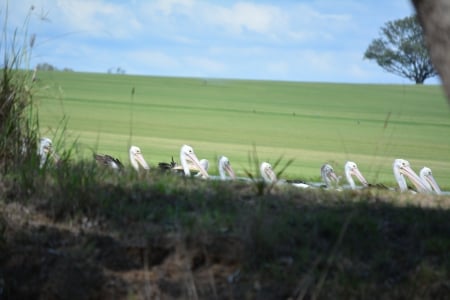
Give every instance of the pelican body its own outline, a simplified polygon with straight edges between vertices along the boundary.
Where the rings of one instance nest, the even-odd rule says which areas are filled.
[[[203,168],[207,173],[209,169],[209,161],[206,159],[201,159],[199,162],[201,167],[203,167]],[[199,172],[193,176],[198,177],[205,179],[207,178],[200,172]],[[193,168],[196,172],[197,171],[195,167]]]
[[[158,165],[159,169],[163,171],[166,171],[175,169],[178,165],[174,160],[172,155],[172,157],[171,162],[167,163],[168,162],[159,162]]]
[[[124,167],[120,160],[109,155],[105,154],[100,154],[94,153],[94,158],[97,162],[99,164],[103,166],[111,168],[115,170],[123,170]]]

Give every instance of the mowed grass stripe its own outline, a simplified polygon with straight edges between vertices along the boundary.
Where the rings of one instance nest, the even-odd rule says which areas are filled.
[[[437,179],[443,186],[450,185],[450,173],[448,164],[450,151],[450,112],[439,86],[334,84],[188,78],[170,78],[120,75],[50,72],[40,74],[40,83],[48,89],[39,96],[41,123],[44,133],[52,133],[47,129],[57,127],[62,116],[67,115],[69,119],[68,127],[73,136],[79,137],[80,142],[87,147],[96,145],[100,151],[127,159],[127,152],[130,130],[133,135],[131,139],[133,143],[139,145],[152,163],[162,160],[170,160],[170,155],[177,155],[182,142],[191,144],[201,156],[212,161],[216,155],[226,154],[237,168],[238,173],[244,174],[243,165],[248,163],[248,156],[255,144],[260,158],[273,162],[281,156],[296,159],[284,175],[291,178],[317,179],[319,166],[326,161],[333,161],[336,169],[341,168],[347,159],[356,161],[367,178],[393,184],[392,159],[399,157],[407,158],[417,171],[424,165],[431,167]],[[92,154],[84,153],[85,158]]]

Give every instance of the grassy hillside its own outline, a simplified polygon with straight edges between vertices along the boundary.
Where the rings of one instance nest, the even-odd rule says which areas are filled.
[[[0,191],[0,299],[349,299],[446,299],[450,292],[450,239],[450,197],[398,192],[373,188],[357,190],[299,189],[292,186],[239,181],[210,181],[158,172],[115,172],[92,162],[92,151],[108,152],[125,159],[130,143],[140,145],[151,165],[177,155],[181,143],[189,143],[197,149],[198,156],[212,159],[222,153],[229,155],[238,173],[250,167],[247,157],[255,145],[259,157],[273,162],[284,155],[284,161],[296,159],[283,176],[317,179],[318,168],[325,161],[331,161],[341,173],[345,159],[356,160],[369,180],[392,182],[391,160],[400,155],[411,160],[416,169],[423,163],[433,168],[439,181],[446,182],[448,153],[448,110],[438,88],[430,86],[373,86],[159,78],[68,73],[40,73],[38,84],[43,88],[38,96],[42,133],[55,139],[58,152],[66,151],[78,137],[79,152],[67,163],[65,154],[56,166],[50,160],[44,168],[38,168],[37,156],[31,155],[14,169],[1,174]],[[22,144],[17,143],[16,153],[23,157]],[[60,122],[68,116],[68,123]]]
[[[341,84],[178,78],[171,78],[81,73],[50,72],[39,74],[40,85],[46,88],[38,95],[41,129],[44,135],[54,136],[63,116],[68,116],[68,141],[77,138],[81,146],[81,157],[91,158],[92,151],[112,154],[127,162],[127,149],[131,143],[140,146],[148,162],[154,167],[159,161],[169,161],[172,155],[177,159],[180,146],[185,143],[193,146],[199,158],[206,158],[213,162],[221,154],[228,156],[238,174],[243,175],[245,169],[249,168],[248,156],[255,146],[260,160],[275,161],[281,157],[295,160],[285,172],[285,177],[319,181],[319,168],[325,162],[331,162],[338,173],[342,174],[345,161],[352,160],[358,163],[360,169],[369,181],[394,185],[391,166],[394,158],[407,158],[417,172],[424,164],[432,169],[435,177],[442,186],[450,188],[450,138],[450,112],[439,86]],[[210,173],[215,173],[215,165]]]

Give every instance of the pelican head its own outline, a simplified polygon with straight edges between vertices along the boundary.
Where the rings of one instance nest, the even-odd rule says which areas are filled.
[[[369,185],[367,181],[359,170],[356,163],[351,161],[347,161],[345,165],[345,173],[347,180],[351,187],[351,189],[356,189],[356,186],[352,176],[355,176],[365,187]]]
[[[427,167],[424,167],[420,170],[419,175],[422,181],[429,191],[432,192],[434,191],[436,194],[440,194],[442,193],[440,188],[433,176],[432,173],[431,169]]]
[[[227,178],[227,174],[229,175],[231,179],[235,179],[236,177],[234,171],[228,158],[224,156],[220,156],[218,164],[218,166],[220,177],[223,181],[224,180]]]
[[[393,163],[393,172],[396,180],[399,186],[401,192],[409,190],[406,181],[405,176],[409,178],[409,179],[413,184],[416,188],[418,192],[427,192],[428,190],[425,185],[419,177],[412,169],[409,162],[403,159],[395,159]]]
[[[266,183],[273,183],[277,182],[277,177],[275,173],[272,168],[271,164],[266,162],[262,162],[260,166],[260,172],[262,177]]]
[[[203,178],[209,178],[209,176],[207,172],[198,159],[192,147],[188,145],[184,145],[181,147],[180,154],[180,159],[184,172],[185,176],[189,176],[191,175],[190,170],[190,164],[193,164],[198,170],[202,175]]]
[[[45,137],[40,139],[40,142],[38,151],[38,155],[40,158],[40,168],[42,168],[50,157],[52,157],[55,163],[58,163],[59,159],[59,156],[53,151],[52,140],[49,138]]]
[[[139,171],[140,167],[145,170],[149,170],[150,168],[143,156],[140,148],[136,146],[131,146],[129,150],[129,154],[130,162],[133,168],[137,171]]]
[[[327,187],[332,187],[330,186],[336,185],[336,187],[339,183],[339,179],[334,171],[333,167],[329,164],[323,164],[321,168],[321,175],[322,179],[325,183]]]

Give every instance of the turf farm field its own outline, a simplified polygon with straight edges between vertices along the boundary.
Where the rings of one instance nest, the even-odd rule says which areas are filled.
[[[61,151],[77,139],[76,159],[92,159],[92,152],[106,153],[117,157],[128,165],[128,149],[130,145],[138,145],[152,168],[162,161],[178,160],[180,145],[187,144],[193,146],[198,157],[214,162],[220,154],[228,156],[237,174],[245,177],[245,170],[254,170],[248,157],[256,152],[259,160],[274,163],[281,158],[280,169],[290,158],[294,160],[280,177],[319,182],[320,166],[326,162],[330,162],[342,177],[345,160],[355,161],[368,182],[395,186],[391,163],[396,158],[408,159],[416,173],[424,166],[430,167],[436,179],[444,190],[450,190],[450,111],[440,87],[427,85],[373,85],[234,80],[192,78],[172,78],[69,72],[38,72],[40,91],[37,96],[42,134],[55,139],[57,151]],[[66,125],[64,143],[58,137]],[[210,174],[217,174],[214,163],[210,168]]]

